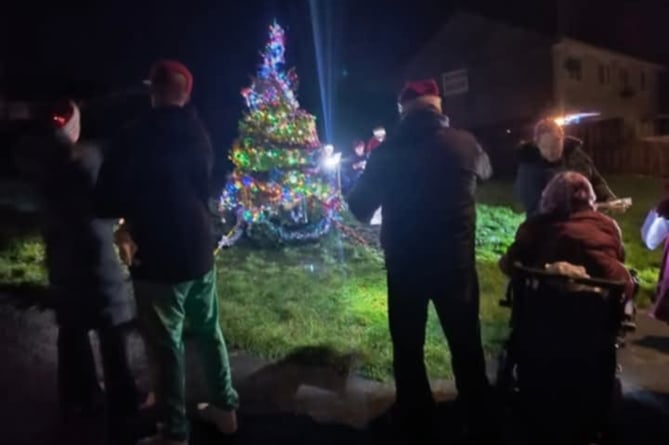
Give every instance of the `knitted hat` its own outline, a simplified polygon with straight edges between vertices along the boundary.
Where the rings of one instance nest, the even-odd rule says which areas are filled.
[[[437,83],[432,79],[412,81],[407,82],[398,97],[398,102],[401,114],[405,114],[412,109],[423,108],[433,108],[440,112],[442,111],[441,104],[441,98]]]
[[[150,85],[152,89],[156,89],[165,90],[181,96],[190,96],[193,85],[193,76],[187,67],[181,63],[175,60],[160,60],[153,65],[150,71],[149,80],[145,82]]]
[[[81,127],[80,116],[80,112],[78,107],[72,100],[65,100],[59,102],[54,105],[49,115],[50,122],[56,127],[57,131],[69,141],[73,143],[77,142],[80,136]]]

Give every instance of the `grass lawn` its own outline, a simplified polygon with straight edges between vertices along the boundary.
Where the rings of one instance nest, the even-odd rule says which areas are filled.
[[[242,244],[220,252],[218,259],[222,325],[229,343],[235,347],[270,358],[281,358],[300,348],[308,346],[328,346],[341,353],[353,352],[357,358],[357,371],[368,377],[384,380],[390,376],[391,351],[386,319],[385,279],[381,252],[372,247],[363,246],[333,233],[318,244],[269,250],[261,250]],[[508,312],[497,304],[505,289],[506,280],[496,267],[496,260],[512,240],[517,226],[524,217],[511,210],[511,185],[495,181],[480,188],[479,224],[477,230],[477,253],[481,292],[481,316],[484,346],[490,358],[494,357],[505,335]],[[654,287],[660,262],[660,251],[648,252],[641,243],[639,231],[647,211],[655,204],[661,193],[660,180],[640,177],[612,177],[610,181],[612,189],[621,197],[631,196],[635,204],[628,213],[617,217],[625,237],[629,266],[639,270],[642,280],[642,300],[646,301]],[[27,237],[17,234],[0,245],[0,284],[44,283],[43,250],[33,235]],[[451,373],[448,349],[432,309],[428,325],[425,353],[430,375],[440,378],[450,377]]]

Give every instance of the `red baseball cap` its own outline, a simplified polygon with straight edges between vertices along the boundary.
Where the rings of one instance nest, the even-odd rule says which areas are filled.
[[[190,71],[185,65],[178,61],[174,60],[164,59],[154,63],[150,71],[149,79],[145,82],[153,88],[162,87],[173,89],[178,92],[185,95],[191,95],[193,84],[193,77]]]

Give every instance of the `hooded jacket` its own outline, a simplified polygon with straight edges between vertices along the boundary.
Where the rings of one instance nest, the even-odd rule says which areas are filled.
[[[359,220],[369,222],[377,208],[382,207],[381,242],[388,261],[396,260],[423,263],[437,262],[442,265],[473,267],[476,213],[474,195],[478,179],[488,179],[492,173],[488,157],[470,133],[450,128],[446,117],[432,110],[418,110],[407,115],[400,123],[395,132],[378,148],[372,152],[365,171],[348,197],[349,208]]]
[[[22,165],[30,168],[22,171],[36,184],[42,212],[42,232],[46,246],[46,260],[50,289],[53,295],[59,323],[94,328],[113,326],[129,321],[132,317],[132,308],[120,263],[113,244],[113,220],[97,219],[94,212],[94,186],[102,160],[101,151],[97,145],[71,144],[58,135],[51,127],[39,129],[23,142],[21,147]]]
[[[97,187],[97,210],[103,216],[125,218],[134,241],[138,247],[135,264],[131,268],[132,278],[167,283],[177,283],[199,278],[212,269],[214,247],[211,216],[208,210],[208,205],[213,156],[209,139],[204,127],[194,111],[186,108],[169,107],[154,110],[128,129],[113,143],[108,160],[102,167]]]
[[[514,189],[517,199],[522,205],[528,217],[538,213],[542,192],[550,180],[556,173],[567,170],[575,171],[584,175],[591,182],[598,201],[608,201],[616,198],[607,183],[594,165],[591,159],[582,149],[582,141],[573,137],[566,137],[564,143],[564,149],[562,158],[555,162],[549,162],[542,157],[535,143],[524,143],[518,149],[518,169]]]

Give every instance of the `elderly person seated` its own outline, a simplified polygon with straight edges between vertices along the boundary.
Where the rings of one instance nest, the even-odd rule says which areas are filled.
[[[561,274],[598,278],[626,282],[625,295],[630,300],[634,293],[634,280],[624,264],[624,250],[620,228],[613,219],[595,210],[596,195],[589,180],[580,173],[568,171],[557,174],[548,184],[542,194],[539,214],[529,218],[518,229],[515,240],[499,263],[501,270],[510,276],[513,266],[517,262],[529,267],[545,268]]]

